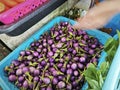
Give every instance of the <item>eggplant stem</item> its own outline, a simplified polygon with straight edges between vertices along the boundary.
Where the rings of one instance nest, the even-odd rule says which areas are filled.
[[[70,78],[70,74],[69,76],[68,74],[66,82],[68,84]]]
[[[39,64],[35,62],[34,63],[30,62],[29,65],[31,66],[35,66]]]
[[[16,81],[15,84],[16,86],[18,83],[18,81]]]
[[[76,81],[78,83],[83,77],[83,73]]]
[[[34,85],[33,90],[39,90],[39,83],[35,82],[34,81]],[[35,86],[36,86],[36,87],[35,88]]]
[[[32,82],[28,79],[25,77],[25,78],[29,84],[32,84]]]
[[[75,47],[76,51],[79,52],[79,48],[77,47]]]
[[[67,48],[63,49],[59,49],[65,51],[66,53],[67,49]]]
[[[42,87],[46,87],[48,85],[45,84],[43,85],[40,86]]]
[[[64,57],[63,56],[63,53],[60,53],[60,58]]]
[[[49,64],[47,64],[43,71],[42,75],[42,79],[43,79],[45,71],[46,71],[49,66]]]
[[[43,59],[44,58],[40,58],[37,60],[41,62]]]
[[[34,81],[33,84],[33,90],[35,90],[35,85],[36,87],[37,82]]]
[[[25,75],[27,75],[30,82],[31,82],[33,78],[29,73],[30,72],[26,72]]]
[[[63,66],[63,67],[67,67],[66,66],[68,62],[65,62]]]
[[[80,37],[76,37],[77,40],[81,40],[81,35]]]
[[[70,44],[71,48],[73,45],[73,43],[71,41]]]
[[[52,80],[53,78],[53,76],[47,76]]]
[[[65,74],[59,71],[58,72],[57,70],[58,74],[64,75]]]
[[[85,53],[88,53],[86,51],[81,48],[79,48],[80,50],[81,51]]]
[[[97,55],[98,54],[102,51],[98,51],[95,55],[94,53],[92,58],[95,58]]]
[[[26,88],[22,87],[21,86],[20,90],[26,90]]]
[[[48,46],[48,51],[52,51],[50,49],[50,46]]]
[[[54,65],[52,66],[58,71],[59,71],[57,67]]]
[[[58,55],[56,52],[53,57],[55,59]]]
[[[5,71],[12,71],[7,65],[5,68]]]
[[[80,46],[87,46],[85,44],[79,43]]]
[[[22,61],[23,56],[19,56],[18,59],[18,60]]]

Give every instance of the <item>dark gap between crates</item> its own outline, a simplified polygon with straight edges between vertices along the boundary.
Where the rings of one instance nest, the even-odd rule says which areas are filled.
[[[12,50],[8,47],[7,48],[7,44],[6,46],[2,40],[0,40],[0,61],[8,55]],[[1,89],[0,88],[0,90],[1,90]]]

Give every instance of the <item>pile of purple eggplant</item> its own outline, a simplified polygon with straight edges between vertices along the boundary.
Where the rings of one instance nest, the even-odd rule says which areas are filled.
[[[9,81],[16,85],[19,89],[24,90],[80,90],[82,87],[85,81],[83,74],[82,74],[84,70],[86,70],[89,64],[93,63],[97,65],[100,54],[103,49],[102,45],[95,37],[88,35],[85,31],[81,30],[73,29],[70,23],[68,22],[60,22],[60,23],[53,26],[49,31],[50,32],[45,32],[40,38],[39,40],[36,40],[30,44],[30,45],[27,49],[20,52],[19,57],[15,60],[12,61],[10,65],[5,67],[5,71],[8,77]]]

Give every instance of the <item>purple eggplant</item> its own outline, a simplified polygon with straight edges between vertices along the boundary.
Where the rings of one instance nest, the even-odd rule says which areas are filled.
[[[17,79],[18,78],[14,75],[9,75],[8,79],[10,80],[8,81],[15,82]]]

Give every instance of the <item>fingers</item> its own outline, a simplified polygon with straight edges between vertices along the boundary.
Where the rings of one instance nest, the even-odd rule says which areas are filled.
[[[73,27],[73,28],[85,30],[87,29],[91,29],[96,28],[94,24],[95,23],[91,21],[94,21],[92,19],[85,16],[85,17],[78,19],[77,18],[77,22]]]
[[[111,11],[111,8],[109,11],[109,9],[105,7],[107,3],[106,2],[99,4],[99,5],[94,7],[90,9],[86,15],[84,17],[77,20],[78,24],[77,22],[73,27],[77,29],[84,29],[82,30],[89,29],[97,29],[103,27],[109,20],[112,16],[114,14],[112,12],[115,12],[113,10]]]
[[[90,29],[96,28],[94,26],[94,21],[93,21],[95,17],[93,12],[91,11],[89,11],[84,17],[77,19],[77,22],[73,27],[77,29],[83,29],[81,30]]]
[[[90,24],[86,23],[76,23],[73,27],[73,28],[78,29],[86,30],[87,29],[92,29],[92,26]]]
[[[91,29],[95,29],[99,27],[96,25],[92,25],[88,23],[84,24],[86,25],[80,24],[76,24],[72,27],[76,29],[86,30]]]

